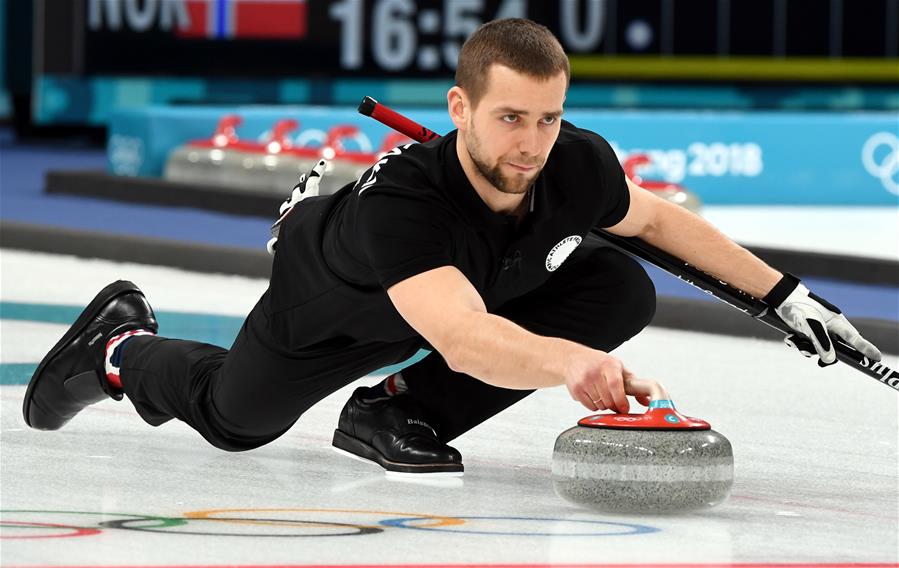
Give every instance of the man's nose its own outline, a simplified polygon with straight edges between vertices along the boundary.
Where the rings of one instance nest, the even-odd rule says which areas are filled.
[[[533,125],[523,129],[518,145],[518,149],[521,154],[531,156],[539,154],[540,149],[539,140],[539,131],[537,125]]]

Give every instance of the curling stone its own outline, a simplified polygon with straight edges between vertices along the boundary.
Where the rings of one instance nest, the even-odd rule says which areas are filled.
[[[247,189],[266,194],[281,195],[295,184],[301,172],[297,171],[291,177],[291,182],[279,186],[275,183],[277,170],[285,168],[285,164],[290,161],[287,150],[291,148],[289,133],[299,127],[298,121],[291,119],[282,119],[275,122],[270,131],[263,133],[260,141],[247,143],[241,148],[241,152],[235,154],[236,159],[226,164],[229,174],[223,185],[235,189]]]
[[[683,207],[697,215],[701,213],[702,203],[698,196],[679,184],[668,181],[646,179],[639,175],[638,170],[650,165],[652,160],[648,154],[635,154],[630,156],[623,162],[622,167],[627,177],[644,189],[667,201]]]
[[[664,388],[656,382],[639,379],[632,379],[625,384],[627,394],[651,396],[650,406],[644,414],[598,414],[581,419],[576,426],[563,432],[555,442],[552,464],[552,481],[557,494],[568,501],[604,512],[629,513],[670,513],[711,507],[720,503],[728,496],[733,483],[733,456],[731,444],[724,436],[712,430],[708,422],[685,416],[678,412]]]
[[[311,169],[322,157],[328,161],[328,174],[322,177],[319,186],[319,195],[329,195],[335,193],[349,183],[356,183],[362,174],[382,158],[386,153],[402,143],[412,142],[407,136],[397,133],[390,133],[385,136],[380,149],[376,152],[371,150],[371,143],[357,126],[346,124],[340,124],[330,128],[318,155],[308,163],[307,171]],[[346,141],[352,141],[356,149],[347,149]]]
[[[226,184],[229,177],[227,165],[233,158],[242,144],[235,129],[242,123],[242,117],[229,113],[220,119],[212,136],[208,139],[191,141],[172,150],[167,159],[162,177],[167,180],[198,185],[214,185],[218,186]]]

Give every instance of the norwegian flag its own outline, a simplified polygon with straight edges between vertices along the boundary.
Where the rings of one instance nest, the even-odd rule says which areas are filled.
[[[177,28],[177,36],[188,38],[233,39],[300,39],[306,35],[307,25],[307,9],[306,0],[184,0],[190,23],[186,26]]]

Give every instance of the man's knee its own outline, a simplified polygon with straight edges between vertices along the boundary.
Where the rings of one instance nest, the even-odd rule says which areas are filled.
[[[592,273],[596,281],[598,301],[597,309],[605,323],[614,327],[615,338],[619,344],[633,337],[641,331],[651,322],[656,310],[656,291],[652,281],[640,263],[629,256],[610,248],[601,248],[591,254],[590,262],[594,263],[595,269]]]
[[[551,337],[560,337],[597,349],[609,351],[637,334],[649,324],[655,312],[656,298],[654,285],[640,264],[624,254],[607,247],[596,246],[577,250],[560,270],[551,277],[547,283],[532,294],[521,297],[501,307],[496,313],[508,318],[534,333]]]
[[[638,327],[638,331],[647,326],[651,321],[654,315],[656,307],[656,291],[653,282],[646,272],[642,265],[631,257],[616,251],[609,251],[617,257],[618,270],[622,277],[622,300],[627,312]]]

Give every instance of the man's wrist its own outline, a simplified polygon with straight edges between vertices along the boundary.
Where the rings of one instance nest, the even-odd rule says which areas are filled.
[[[789,273],[783,273],[782,277],[762,299],[768,305],[774,307],[780,306],[783,302],[801,283],[799,278]]]
[[[586,347],[565,339],[552,337],[554,338],[543,338],[549,341],[548,349],[542,352],[546,355],[542,369],[545,374],[553,377],[552,382],[554,385],[566,384],[568,375],[569,376],[573,373],[572,364],[582,359],[578,355],[578,351]]]

